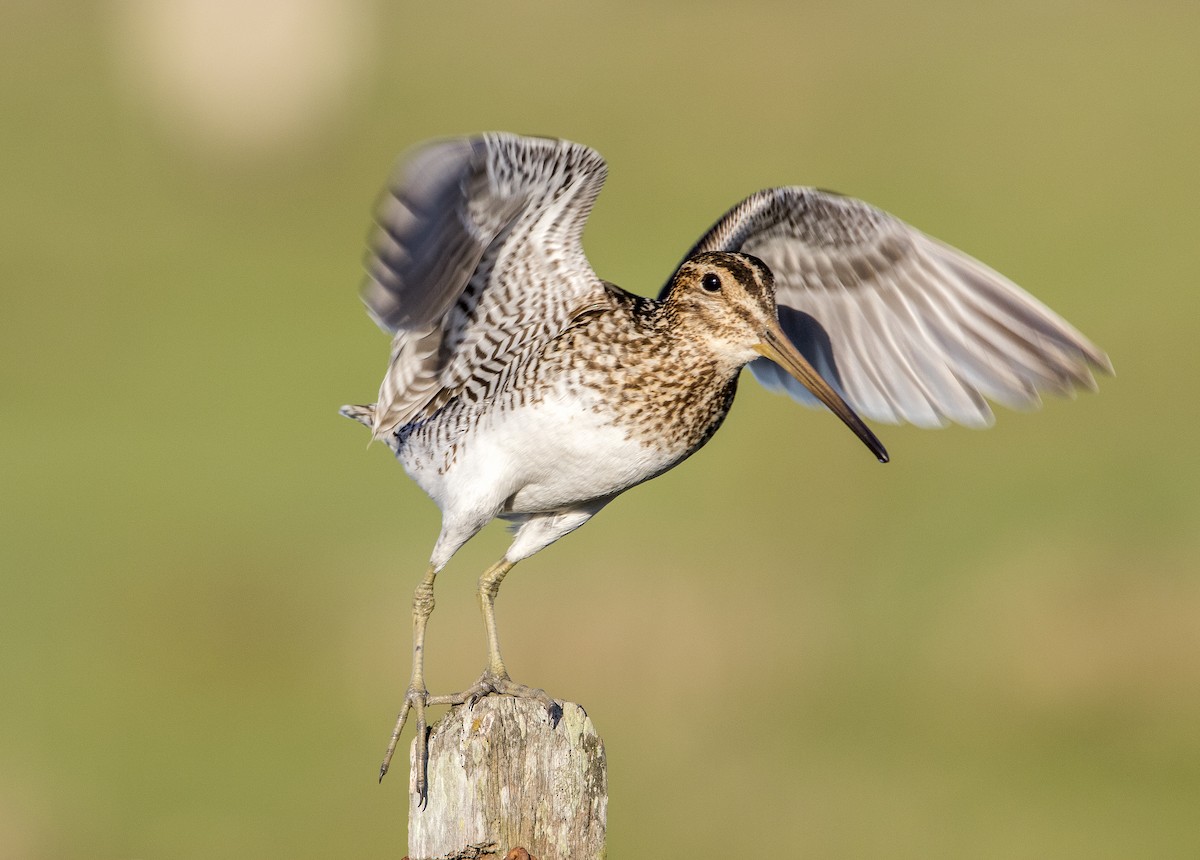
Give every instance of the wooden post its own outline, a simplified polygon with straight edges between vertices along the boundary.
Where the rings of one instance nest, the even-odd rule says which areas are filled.
[[[498,860],[522,847],[538,860],[601,860],[605,855],[607,780],[604,746],[582,706],[564,702],[562,719],[552,728],[545,706],[536,700],[491,695],[479,700],[472,709],[456,705],[432,728],[429,740],[428,803],[419,808],[411,779],[408,842],[410,860],[463,860],[495,856]],[[416,745],[410,749],[410,775]]]

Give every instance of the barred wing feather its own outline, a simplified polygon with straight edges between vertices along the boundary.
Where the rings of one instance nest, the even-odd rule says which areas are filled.
[[[569,323],[573,316],[602,297],[604,288],[586,260],[581,243],[582,229],[607,173],[603,159],[588,147],[563,141],[496,133],[432,143],[405,158],[379,206],[362,295],[372,318],[393,336],[391,361],[373,413],[376,438],[430,414],[466,387],[485,389],[507,362],[532,343],[550,340]]]
[[[810,188],[788,187],[767,190],[747,198],[722,217],[691,251],[739,251],[760,257],[775,274],[780,323],[797,347],[857,412],[876,420],[933,427],[955,422],[970,426],[987,426],[994,420],[987,399],[1015,409],[1037,407],[1041,392],[1067,396],[1079,388],[1095,389],[1094,371],[1112,373],[1107,357],[1071,325],[1006,278],[963,253],[928,236],[887,213],[858,200]],[[818,403],[805,388],[767,359],[757,359],[750,368],[759,381],[811,406]]]

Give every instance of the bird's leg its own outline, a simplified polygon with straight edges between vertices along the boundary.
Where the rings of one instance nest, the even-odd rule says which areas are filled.
[[[435,565],[430,565],[414,593],[413,604],[413,658],[411,679],[380,769],[379,780],[383,779],[388,770],[404,726],[411,710],[415,713],[416,727],[417,759],[416,789],[421,804],[426,800],[427,730],[425,710],[430,701],[424,678],[424,640],[427,623],[435,604],[433,592],[438,569]]]
[[[481,575],[478,585],[478,595],[486,629],[488,652],[488,671],[497,678],[509,678],[501,656],[494,607],[495,599],[502,581],[515,564],[504,559],[491,566]]]
[[[561,705],[541,689],[529,687],[512,681],[501,657],[494,605],[496,596],[501,582],[516,563],[503,559],[490,567],[481,575],[478,585],[478,596],[484,620],[488,644],[488,664],[480,678],[470,687],[457,695],[428,698],[430,703],[470,704],[489,693],[537,699],[545,705],[553,723],[557,723],[562,713]]]

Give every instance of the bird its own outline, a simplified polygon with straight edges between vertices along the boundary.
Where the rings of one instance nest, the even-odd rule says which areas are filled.
[[[413,599],[411,676],[378,776],[384,778],[410,713],[416,723],[416,802],[427,804],[427,706],[472,703],[489,693],[538,699],[556,722],[562,707],[543,690],[513,682],[501,655],[494,605],[501,582],[515,565],[580,527],[620,494],[678,465],[711,439],[732,406],[741,371],[807,405],[827,408],[883,463],[889,454],[863,418],[891,424],[988,426],[995,420],[988,401],[1023,410],[1039,405],[1041,393],[1066,396],[1097,388],[1096,375],[1114,372],[1107,355],[1058,315],[998,272],[864,201],[808,186],[774,187],[752,194],[728,210],[685,254],[655,299],[636,295],[598,277],[584,253],[581,236],[608,169],[595,149],[566,140],[493,132],[427,142],[402,157],[378,204],[361,296],[371,317],[392,338],[389,363],[374,404],[342,406],[341,413],[367,426],[441,510],[441,530]],[[459,548],[497,517],[515,531],[506,553],[481,574],[476,588],[486,633],[487,661],[479,680],[457,694],[430,695],[424,677],[424,643],[436,578]]]

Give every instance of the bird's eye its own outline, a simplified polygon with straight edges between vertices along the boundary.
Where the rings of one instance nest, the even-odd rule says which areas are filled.
[[[708,292],[716,292],[720,290],[721,286],[721,282],[720,277],[716,274],[711,272],[705,274],[701,280],[701,287]]]

